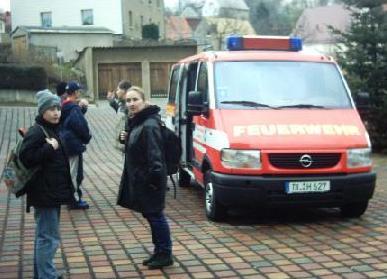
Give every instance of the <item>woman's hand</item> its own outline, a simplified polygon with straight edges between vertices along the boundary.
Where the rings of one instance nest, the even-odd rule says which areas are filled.
[[[119,135],[119,137],[120,141],[124,142],[126,140],[128,133],[125,131],[121,131]]]

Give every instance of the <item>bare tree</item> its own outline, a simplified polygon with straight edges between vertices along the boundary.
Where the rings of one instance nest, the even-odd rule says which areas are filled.
[[[250,25],[248,21],[241,20],[233,18],[219,18],[214,20],[209,26],[208,31],[212,39],[213,45],[214,50],[218,50],[223,49],[224,45],[224,40],[226,36],[233,34],[247,35],[248,34],[254,34],[254,30]]]

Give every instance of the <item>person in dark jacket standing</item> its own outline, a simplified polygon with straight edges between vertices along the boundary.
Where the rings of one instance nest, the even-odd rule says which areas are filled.
[[[107,93],[107,98],[109,102],[109,104],[118,114],[118,112],[122,113],[126,115],[128,114],[128,111],[125,102],[125,96],[128,90],[132,85],[131,85],[130,81],[126,80],[122,80],[118,83],[116,91],[111,91]]]
[[[34,177],[30,180],[26,186],[27,202],[27,211],[29,211],[30,206],[34,206],[34,216],[36,224],[34,251],[34,278],[44,279],[59,278],[54,263],[54,257],[60,242],[60,232],[59,228],[60,214],[60,206],[63,204],[71,204],[74,199],[74,188],[71,181],[70,170],[66,154],[59,136],[59,122],[61,113],[60,108],[60,98],[52,93],[48,90],[44,90],[37,93],[38,113],[34,124],[25,135],[20,153],[20,159],[27,168],[32,168],[37,166],[41,167]]]
[[[118,136],[121,131],[125,129],[125,125],[128,115],[128,110],[126,106],[125,97],[126,93],[131,86],[130,81],[126,80],[121,80],[118,84],[116,90],[111,92],[107,92],[107,98],[111,107],[115,110],[119,118],[115,125],[115,148],[122,150],[122,146],[118,140]]]
[[[66,151],[69,157],[70,169],[73,185],[77,188],[78,200],[69,209],[88,209],[89,207],[88,203],[82,199],[83,192],[82,194],[81,184],[83,179],[83,174],[79,172],[83,170],[83,158],[82,153],[86,151],[86,144],[90,143],[91,136],[86,118],[82,112],[82,108],[77,104],[80,94],[80,86],[77,82],[69,81],[66,87],[67,98],[62,102],[61,131],[61,135],[64,141]]]
[[[141,213],[150,225],[154,250],[151,257],[142,262],[151,269],[163,268],[162,267],[173,265],[172,254],[172,244],[169,226],[163,211],[165,206],[165,201],[167,178],[166,166],[160,122],[160,107],[147,104],[142,89],[137,87],[131,87],[126,94],[126,102],[129,112],[129,116],[127,126],[127,131],[120,132],[120,140],[125,143],[125,162],[118,195],[117,204],[123,207],[131,209]]]

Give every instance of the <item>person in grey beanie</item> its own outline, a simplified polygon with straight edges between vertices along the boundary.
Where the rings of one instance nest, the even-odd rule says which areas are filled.
[[[23,139],[20,154],[20,161],[28,168],[32,168],[40,166],[39,170],[26,185],[25,192],[27,195],[27,212],[29,212],[31,205],[34,209],[34,217],[36,225],[35,230],[34,253],[34,278],[43,278],[48,279],[60,277],[56,269],[54,262],[54,257],[60,242],[60,230],[59,226],[60,218],[60,209],[62,204],[70,205],[74,203],[74,188],[70,174],[70,168],[67,156],[64,150],[62,142],[59,136],[59,122],[61,114],[60,105],[60,98],[46,89],[37,93],[36,95],[38,110],[38,115],[33,126],[29,128]]]

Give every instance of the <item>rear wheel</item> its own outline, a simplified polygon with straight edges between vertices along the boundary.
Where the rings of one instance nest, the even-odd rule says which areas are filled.
[[[227,213],[227,208],[223,205],[219,203],[216,196],[216,192],[210,177],[211,172],[210,170],[205,173],[204,181],[205,183],[205,209],[207,218],[213,221],[220,221],[224,219],[226,217]]]
[[[341,211],[341,215],[344,217],[351,218],[357,218],[364,214],[368,206],[368,201],[364,201],[366,202],[356,202],[347,204],[341,207],[340,206]]]
[[[179,187],[189,187],[190,185],[191,178],[189,174],[189,173],[184,170],[180,168],[179,167],[178,174],[178,183]]]

